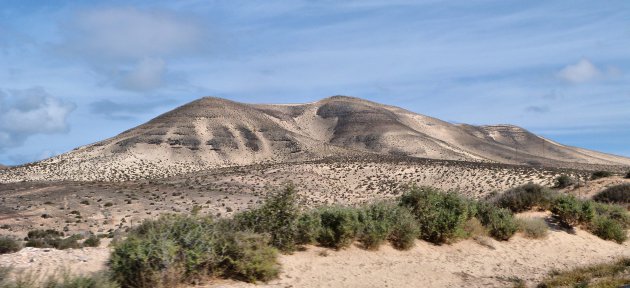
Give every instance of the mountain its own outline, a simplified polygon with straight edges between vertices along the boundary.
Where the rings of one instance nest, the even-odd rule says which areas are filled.
[[[630,159],[560,144],[538,136],[522,128],[510,125],[476,126],[450,123],[399,108],[352,97],[335,96],[305,104],[246,104],[213,97],[202,98],[159,116],[148,122],[104,141],[78,148],[68,153],[39,162],[3,171],[0,175],[0,182],[40,179],[91,180],[121,180],[163,177],[216,167],[264,163],[299,161],[335,157],[366,155],[394,155],[449,160],[568,167],[575,164],[630,165]]]

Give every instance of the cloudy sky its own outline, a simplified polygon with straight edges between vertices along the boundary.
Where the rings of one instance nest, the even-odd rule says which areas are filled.
[[[0,8],[0,163],[14,165],[41,159],[110,137],[196,98],[211,95],[244,102],[263,103],[307,102],[334,95],[350,95],[397,106],[452,122],[478,124],[511,123],[566,144],[630,156],[630,1],[434,1],[380,0],[213,1],[191,0],[167,1],[58,1],[6,0]]]

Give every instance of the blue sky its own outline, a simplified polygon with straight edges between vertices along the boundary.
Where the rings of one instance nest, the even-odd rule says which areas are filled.
[[[311,0],[277,1],[64,1],[3,0],[0,10],[0,163],[13,165],[41,159],[110,137],[197,98],[210,95],[244,102],[265,103],[308,102],[334,95],[350,95],[397,106],[452,122],[476,124],[515,124],[562,143],[630,157],[630,1],[410,1],[404,0],[318,1]]]

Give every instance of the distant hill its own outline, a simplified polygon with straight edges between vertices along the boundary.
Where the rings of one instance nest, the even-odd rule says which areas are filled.
[[[161,177],[217,167],[269,162],[284,162],[370,154],[403,156],[450,160],[565,167],[575,164],[630,165],[628,158],[563,145],[536,135],[522,128],[510,125],[475,126],[463,124],[454,124],[399,108],[352,97],[334,96],[316,102],[304,104],[247,104],[214,97],[201,98],[157,117],[150,121],[104,141],[78,148],[68,153],[39,162],[3,171],[0,176],[2,182],[39,179],[97,180],[120,180]]]

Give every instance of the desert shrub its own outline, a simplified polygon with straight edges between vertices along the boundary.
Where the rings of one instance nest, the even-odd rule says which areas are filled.
[[[618,222],[620,224],[625,228],[630,228],[630,214],[626,208],[617,205],[611,204],[597,203],[593,203],[595,209],[596,215],[601,217],[605,217]]]
[[[581,224],[589,223],[595,217],[595,205],[590,201],[586,201],[578,199],[571,195],[558,197],[553,203],[551,211],[556,215],[561,222],[569,226],[574,226]]]
[[[529,210],[535,207],[543,209],[548,209],[554,197],[553,191],[539,185],[530,183],[510,189],[490,200],[493,202],[499,207],[509,209],[515,213]]]
[[[78,241],[82,237],[79,235],[74,235],[64,238],[63,238],[63,233],[55,230],[47,229],[49,230],[33,230],[28,232],[26,239],[25,247],[46,248],[53,248],[61,250],[73,248],[80,248],[81,246]]]
[[[608,171],[596,171],[591,174],[591,180],[595,180],[603,178],[611,177],[613,174],[612,172]]]
[[[336,207],[327,207],[319,209],[318,211],[321,223],[321,229],[317,239],[318,243],[323,246],[339,249],[349,246],[355,239],[359,231],[360,225],[357,210],[352,208],[335,206]]]
[[[630,171],[629,171],[625,174],[624,178],[626,179],[630,179]]]
[[[405,207],[409,208],[415,217],[420,229],[420,238],[433,243],[440,244],[456,238],[464,233],[462,228],[469,215],[468,204],[467,200],[460,196],[452,192],[444,193],[436,189],[429,187],[413,187],[400,198],[400,204]]]
[[[630,184],[622,184],[613,186],[606,189],[600,192],[593,197],[593,200],[600,202],[613,203],[617,203],[630,204]]]
[[[296,241],[298,219],[300,215],[297,200],[297,193],[292,185],[288,185],[282,190],[272,194],[267,198],[261,207],[237,214],[234,218],[238,225],[243,230],[248,230],[257,233],[265,233],[271,235],[271,244],[281,250],[287,252],[293,252],[296,248]]]
[[[420,236],[420,231],[414,216],[411,212],[407,207],[398,207],[395,211],[395,219],[392,224],[389,239],[394,248],[401,250],[407,250],[413,247],[416,239]]]
[[[581,267],[565,271],[554,271],[536,287],[542,288],[561,287],[623,287],[624,284],[630,283],[630,275],[627,273],[630,272],[630,258],[623,258],[613,262]]]
[[[569,176],[565,174],[563,174],[555,178],[555,183],[554,187],[556,188],[560,188],[560,189],[568,187],[574,184],[575,184],[575,180]]]
[[[492,205],[481,201],[477,207],[478,211],[477,216],[481,223],[485,226],[492,237],[498,240],[507,240],[518,230],[518,226],[513,215],[509,210]]]
[[[358,219],[360,223],[360,229],[358,235],[358,239],[366,249],[378,249],[379,246],[388,239],[392,229],[392,225],[395,220],[395,214],[396,206],[390,203],[378,202],[369,205],[358,211]]]
[[[271,247],[267,237],[249,232],[240,232],[233,229],[235,223],[230,220],[214,221],[209,218],[201,218],[193,216],[164,215],[157,220],[146,221],[131,232],[127,238],[115,245],[110,258],[110,266],[114,279],[124,287],[171,287],[205,276],[223,276],[247,281],[266,280],[277,275],[278,268],[276,263],[277,251]]]
[[[46,229],[48,230],[32,230],[27,233],[27,239],[44,238],[52,238],[63,237],[65,233],[56,230],[50,229]]]
[[[518,230],[522,232],[526,237],[535,239],[542,238],[546,237],[549,229],[544,219],[538,218],[525,218],[523,219],[518,219],[517,222],[518,226]]]
[[[271,247],[268,238],[262,235],[246,232],[232,232],[224,234],[217,240],[218,248],[218,252],[222,261],[218,263],[221,267],[223,276],[254,283],[258,281],[268,281],[278,276],[280,267],[276,260],[278,252],[275,248]]]
[[[466,237],[469,237],[476,238],[480,236],[487,236],[488,232],[481,222],[478,218],[472,218],[468,220],[467,220],[465,224],[464,225],[464,230],[466,233]]]
[[[606,217],[597,217],[592,221],[590,229],[594,235],[606,240],[611,240],[615,241],[619,243],[623,243],[627,239],[627,235],[625,230],[622,224],[610,218]]]
[[[21,244],[15,239],[11,237],[7,236],[0,236],[0,254],[4,254],[17,252],[17,251],[21,250]]]
[[[183,281],[184,270],[181,264],[177,260],[177,255],[179,248],[175,242],[169,239],[143,239],[135,237],[131,237],[116,245],[116,246],[110,257],[110,266],[116,280],[124,287],[164,287],[175,286]]]
[[[165,215],[156,220],[147,220],[131,232],[128,238],[121,242],[116,244],[110,258],[110,266],[116,280],[124,287],[168,287],[203,274],[214,274],[219,261],[214,245],[215,241],[214,224],[210,219],[169,215]]]
[[[312,244],[316,243],[319,234],[321,229],[321,220],[319,214],[315,212],[308,212],[300,215],[297,221],[297,228],[296,243],[301,245],[306,244]]]
[[[64,273],[54,273],[42,280],[39,275],[30,270],[28,271],[12,271],[12,268],[8,267],[0,267],[0,288],[33,288],[37,287],[54,288],[117,288],[121,286],[110,279],[108,273],[104,272],[96,273],[92,275],[71,275],[68,271],[64,271]],[[11,273],[14,277],[9,277]]]
[[[95,235],[92,235],[86,239],[82,244],[82,246],[87,247],[97,247],[99,246],[101,241],[100,238]]]
[[[116,288],[121,286],[117,283],[109,279],[108,275],[105,273],[99,273],[92,275],[87,276],[85,275],[71,275],[66,273],[60,277],[56,277],[52,276],[46,281],[42,285],[42,287],[51,288]]]

